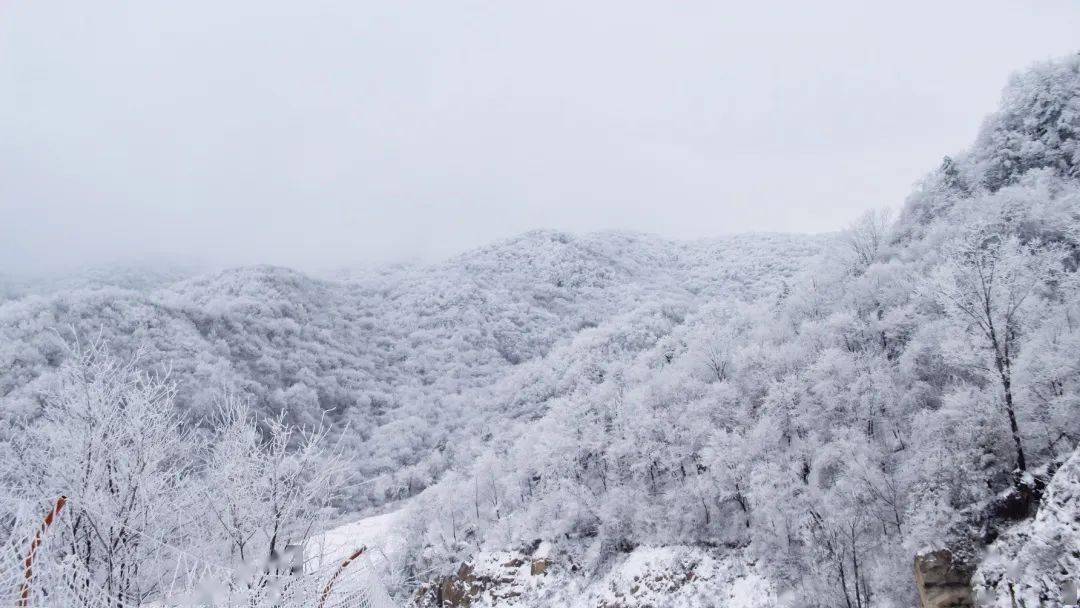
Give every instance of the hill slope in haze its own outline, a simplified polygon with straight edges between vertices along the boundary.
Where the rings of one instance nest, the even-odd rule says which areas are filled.
[[[434,480],[456,456],[458,434],[473,432],[475,424],[501,417],[500,407],[485,390],[587,329],[602,326],[629,311],[667,301],[690,307],[717,299],[751,299],[775,289],[821,249],[821,238],[779,235],[740,236],[686,244],[639,234],[605,233],[582,237],[540,230],[429,266],[397,267],[351,279],[321,279],[278,267],[239,268],[153,286],[157,275],[141,282],[122,272],[119,286],[89,280],[69,289],[50,287],[41,295],[25,295],[0,304],[0,394],[3,417],[33,416],[40,396],[75,340],[103,339],[121,356],[141,348],[140,365],[161,374],[167,370],[179,385],[178,404],[195,420],[212,414],[224,391],[239,393],[266,415],[284,410],[292,423],[312,425],[330,421],[346,433],[345,441],[365,479],[379,477],[347,509],[410,495]]]

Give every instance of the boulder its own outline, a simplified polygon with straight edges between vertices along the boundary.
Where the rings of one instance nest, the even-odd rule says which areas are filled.
[[[544,558],[532,560],[530,566],[530,575],[534,576],[541,575],[546,573],[551,564],[551,560]]]

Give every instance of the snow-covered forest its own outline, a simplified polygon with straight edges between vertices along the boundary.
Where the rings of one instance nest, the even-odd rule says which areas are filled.
[[[895,210],[868,213],[840,233],[818,236],[758,234],[679,242],[645,234],[532,232],[434,264],[403,264],[312,276],[277,266],[245,267],[207,273],[187,268],[106,270],[57,280],[0,283],[0,530],[15,558],[61,495],[69,502],[50,529],[52,574],[125,606],[167,604],[164,590],[182,570],[194,586],[208,565],[231,568],[223,594],[255,603],[260,578],[289,568],[289,549],[305,553],[322,532],[347,522],[393,512],[395,548],[380,565],[381,579],[398,605],[432,605],[432,588],[470,566],[544,553],[544,580],[499,598],[482,588],[472,602],[527,606],[763,605],[862,608],[919,605],[916,558],[944,549],[969,570],[971,598],[992,605],[1059,606],[1075,603],[1080,580],[1080,191],[1080,56],[1075,55],[1016,74],[968,151],[939,162]],[[620,569],[644,565],[661,561],[665,585],[641,591],[640,579],[615,594]],[[709,578],[754,588],[723,603]]]

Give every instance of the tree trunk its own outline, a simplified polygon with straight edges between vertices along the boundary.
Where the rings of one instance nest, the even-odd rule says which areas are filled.
[[[986,316],[987,320],[988,334],[994,353],[995,364],[1002,383],[1005,401],[1005,407],[1008,417],[1012,436],[1017,454],[1016,468],[1022,475],[1026,470],[1026,460],[1016,417],[1011,386],[1010,333],[1011,329],[1006,324],[1005,333],[1005,344],[1003,345],[999,342],[997,333],[993,323],[992,317],[987,306]]]
[[[1017,460],[1016,467],[1021,474],[1026,471],[1026,460],[1017,421],[1011,388],[1011,381],[1006,367],[1001,373],[1001,378],[1004,391],[1005,401],[1005,406],[1009,421],[1011,433],[1014,442],[1017,455]],[[999,362],[999,370],[1002,370],[1001,364]]]
[[[847,608],[853,608],[846,580],[845,568],[843,562],[843,556],[839,555],[837,558],[837,564],[840,582]]]
[[[862,596],[860,592],[860,580],[857,554],[853,541],[852,553],[853,579],[856,604],[858,608],[863,608]]]
[[[749,506],[745,497],[744,497],[738,484],[734,485],[736,490],[734,498],[744,513],[745,519],[745,527],[750,528],[751,526]]]

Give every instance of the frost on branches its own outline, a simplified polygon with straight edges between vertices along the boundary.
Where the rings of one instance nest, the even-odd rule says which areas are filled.
[[[238,399],[224,394],[219,415],[207,421],[186,420],[174,406],[175,384],[167,377],[156,377],[139,370],[137,357],[122,359],[111,354],[104,343],[79,344],[46,390],[38,417],[14,424],[3,469],[7,523],[3,530],[8,552],[20,560],[0,565],[5,577],[1,598],[17,592],[22,602],[60,601],[80,605],[140,606],[153,601],[175,601],[179,597],[213,597],[217,603],[259,596],[281,572],[304,571],[304,546],[330,514],[348,477],[344,460],[327,441],[327,431],[292,428],[279,419],[257,419]],[[42,515],[56,508],[58,517],[37,532]]]

